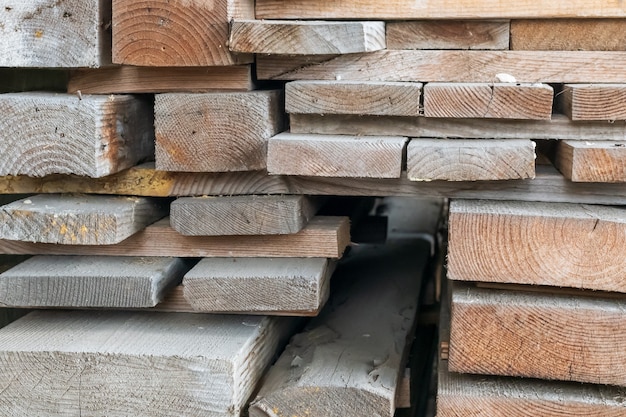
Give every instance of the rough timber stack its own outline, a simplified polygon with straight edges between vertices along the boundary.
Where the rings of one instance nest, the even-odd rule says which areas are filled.
[[[189,1],[73,0],[0,1],[0,145],[0,191],[8,197],[0,212],[0,251],[6,255],[0,277],[0,303],[13,307],[105,309],[97,311],[37,311],[0,330],[0,415],[190,415],[235,416],[248,408],[253,416],[312,415],[393,415],[414,326],[425,245],[392,243],[384,248],[358,247],[337,267],[335,301],[324,311],[332,270],[349,242],[347,218],[317,215],[323,195],[451,197],[449,224],[450,319],[442,323],[446,359],[439,362],[438,415],[625,415],[624,343],[626,339],[624,268],[626,177],[626,7],[620,1],[578,0],[562,4],[549,1],[410,1],[256,0]],[[317,315],[290,343],[258,387],[263,372],[298,326],[298,320],[264,315]],[[211,315],[207,313],[255,313],[251,316]]]

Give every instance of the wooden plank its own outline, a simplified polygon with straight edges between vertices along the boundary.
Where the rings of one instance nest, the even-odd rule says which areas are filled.
[[[443,361],[439,369],[439,378],[437,398],[437,415],[441,417],[471,416],[480,417],[525,417],[531,415],[550,417],[570,416],[613,417],[623,416],[626,412],[626,404],[620,400],[626,396],[626,392],[624,388],[599,385],[546,381],[519,378],[493,377],[452,373],[447,372],[447,362]]]
[[[622,386],[626,384],[626,351],[615,347],[626,343],[626,301],[594,298],[480,289],[465,285],[453,289],[450,335],[449,370],[455,372],[527,377],[554,380],[573,381]]]
[[[47,311],[32,313],[0,330],[0,387],[4,391],[0,403],[0,413],[4,415],[20,414],[73,416],[105,410],[108,416],[167,416],[179,415],[183,406],[187,415],[231,417],[239,416],[262,374],[291,331],[292,319],[244,316],[217,316],[194,314],[165,314],[117,312],[64,312]]]
[[[422,83],[372,82],[313,81],[296,81],[285,84],[285,109],[287,113],[312,114],[345,114],[368,115],[408,116],[419,116],[422,87]]]
[[[233,55],[228,49],[229,22],[234,18],[247,19],[254,19],[254,0],[228,0],[217,2],[190,1],[174,2],[167,0],[152,0],[148,3],[131,0],[112,0],[113,18],[112,32],[113,44],[113,63],[140,66],[172,67],[179,66],[225,66],[249,63],[253,63],[253,55]]]
[[[280,90],[192,94],[174,93],[158,94],[155,98],[156,166],[158,170],[172,171],[213,172],[258,170],[266,167],[267,139],[283,130],[283,102]]]
[[[509,21],[502,20],[494,21],[474,21],[468,20],[464,21],[436,20],[431,21],[425,20],[413,20],[409,21],[386,22],[386,33],[387,49],[393,50],[402,49],[465,49],[488,50],[504,50],[509,49]]]
[[[173,228],[181,234],[189,236],[251,235],[280,235],[296,233],[303,229],[311,218],[315,215],[321,201],[305,196],[222,196],[218,197],[186,197],[177,199],[171,204],[170,221]]]
[[[449,229],[448,278],[455,280],[527,284],[582,288],[609,291],[626,292],[622,271],[626,268],[626,260],[620,255],[626,248],[626,210],[620,208],[588,205],[456,200],[450,205]]]
[[[66,0],[62,2],[54,0],[36,0],[25,2],[17,2],[9,0],[1,0],[0,5],[0,67],[44,67],[53,68],[98,67],[110,64],[111,58],[110,27],[106,23],[111,21],[111,10],[106,0]]]
[[[484,83],[429,83],[424,86],[424,116],[442,118],[494,118],[517,119],[550,119],[552,113],[553,91],[552,87],[546,84]]]
[[[385,49],[385,22],[380,21],[348,22],[286,20],[239,20],[235,19],[231,23],[230,37],[228,46],[231,51],[242,53],[275,54],[282,55],[305,55],[340,54],[375,51]]]
[[[334,80],[338,77],[345,81],[409,81],[432,82],[496,82],[496,74],[505,73],[512,75],[520,83],[577,83],[596,82],[601,79],[603,83],[626,83],[626,52],[564,51],[517,51],[385,50],[362,54],[353,54],[295,60],[289,57],[260,55],[257,59],[257,75],[259,79],[290,80]]]
[[[626,51],[626,19],[586,19],[563,19],[517,20],[511,21],[510,41],[512,50],[533,50],[537,51],[544,50],[577,51]]]
[[[42,307],[95,307],[118,308],[142,308],[154,306],[160,302],[167,291],[182,280],[183,275],[189,268],[181,258],[155,257],[73,256],[34,256],[0,275],[0,305],[7,306],[31,308]]]
[[[395,398],[399,380],[405,369],[404,364],[408,353],[407,338],[412,333],[420,288],[420,279],[429,251],[425,241],[396,242],[380,247],[366,245],[355,248],[344,264],[339,266],[333,281],[338,283],[328,304],[319,317],[312,320],[305,330],[294,337],[268,374],[249,410],[250,417],[263,417],[281,415],[302,415],[331,416],[368,415],[393,416],[396,408]]]
[[[552,2],[548,0],[523,0],[515,2],[502,2],[497,0],[475,1],[465,1],[461,2],[452,0],[431,1],[395,0],[383,3],[373,0],[362,0],[357,3],[351,2],[337,2],[333,0],[319,0],[313,3],[308,0],[256,0],[256,19],[389,19],[448,19],[533,18],[596,17],[626,17],[626,6],[617,0],[602,1],[598,0],[574,0],[565,4]]]
[[[79,91],[83,94],[141,93],[186,92],[209,92],[217,90],[231,90],[246,91],[254,88],[250,64],[225,67],[149,67],[121,66],[96,69],[79,69],[71,72],[67,89],[68,93],[75,93]]]
[[[535,178],[535,143],[529,140],[513,140],[479,139],[468,140],[458,139],[429,139],[422,138],[411,140],[407,147],[407,176],[410,181],[430,181],[434,180],[457,181],[475,181],[520,179]]]
[[[166,215],[167,207],[157,200],[143,197],[128,197],[85,195],[50,195],[40,194],[5,205],[0,208],[0,238],[18,241],[76,245],[106,245],[118,243]]]
[[[315,115],[293,114],[290,117],[290,132],[298,134],[357,135],[391,135],[434,138],[468,138],[531,139],[535,140],[546,139],[561,139],[594,141],[609,140],[626,141],[626,121],[605,122],[573,122],[566,116],[555,114],[551,120],[469,119],[446,119],[415,117],[362,117],[351,115]]]
[[[555,165],[564,176],[572,181],[581,182],[626,182],[626,142],[598,142],[558,141],[557,148],[554,161]]]
[[[17,175],[40,176],[57,173],[84,175],[94,177],[101,177],[118,172],[152,156],[154,147],[154,136],[151,119],[152,108],[148,101],[128,96],[82,96],[48,93],[9,93],[0,95],[0,112],[3,116],[0,120],[0,175]]]
[[[626,119],[626,84],[567,84],[558,96],[563,111],[573,120],[601,120],[605,121],[622,120]]]
[[[407,138],[390,136],[366,137],[358,137],[323,135],[298,135],[287,133],[282,133],[269,139],[267,159],[267,169],[270,174],[319,176],[328,177],[385,178],[399,178],[401,174],[403,154]]]
[[[11,92],[38,91],[48,91],[65,92],[68,81],[68,73],[66,70],[54,69],[36,69],[22,68],[18,69],[12,68],[0,68],[0,93]]]
[[[308,257],[340,258],[350,241],[349,220],[345,217],[329,217],[321,216],[313,218],[303,230],[295,234],[267,236],[249,236],[244,239],[239,236],[215,236],[211,237],[191,236],[183,236],[170,227],[168,218],[163,219],[147,227],[120,243],[113,245],[90,245],[73,246],[0,240],[0,253],[15,254],[80,255],[141,256],[208,257]]]
[[[185,276],[183,282],[184,296],[194,310],[200,312],[249,312],[270,314],[277,313],[294,315],[316,315],[327,301],[329,293],[330,276],[335,265],[322,258],[207,258],[202,260],[190,271]]]

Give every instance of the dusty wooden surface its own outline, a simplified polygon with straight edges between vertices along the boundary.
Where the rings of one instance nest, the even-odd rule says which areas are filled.
[[[565,177],[573,181],[580,182],[626,182],[626,142],[618,142],[600,141],[596,142],[580,141],[559,141],[553,161],[555,165]]]

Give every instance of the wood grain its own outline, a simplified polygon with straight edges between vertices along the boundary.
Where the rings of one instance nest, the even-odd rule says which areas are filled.
[[[19,241],[73,245],[108,245],[118,243],[166,215],[167,209],[163,203],[157,200],[143,197],[128,197],[85,195],[50,195],[40,194],[10,203],[0,207],[0,238]]]
[[[315,81],[295,81],[285,84],[285,108],[287,113],[310,114],[345,114],[368,115],[408,116],[419,116],[422,87],[422,83],[371,82]]]
[[[327,301],[329,293],[330,277],[334,269],[334,264],[323,258],[250,258],[243,259],[231,258],[208,258],[200,261],[192,270],[185,274],[183,282],[184,296],[194,310],[198,312],[241,312],[273,314],[277,312],[283,315],[316,315]]]
[[[340,54],[375,51],[385,49],[385,22],[376,21],[354,22],[308,21],[295,20],[291,21],[279,20],[232,20],[228,48],[233,52],[246,53],[289,55],[307,55]]]
[[[217,90],[232,90],[245,91],[253,89],[254,85],[250,65],[240,65],[225,67],[138,67],[129,65],[95,69],[79,69],[71,72],[67,89],[68,93],[75,93],[79,91],[83,94],[141,93],[186,92],[209,92]]]
[[[0,275],[0,305],[29,308],[44,307],[95,307],[118,308],[138,308],[153,307],[161,301],[168,290],[181,281],[184,274],[189,268],[180,258],[154,257],[77,256],[76,256],[34,256]]]
[[[626,182],[626,142],[596,142],[560,141],[557,145],[557,149],[554,160],[554,164],[565,177],[576,182],[616,182],[621,183]]]
[[[413,20],[409,21],[386,22],[386,33],[387,49],[393,50],[404,49],[465,49],[488,50],[504,50],[509,49],[509,21],[474,21],[468,20],[464,21],[446,20]]]
[[[527,284],[582,288],[607,291],[626,292],[622,271],[626,268],[626,262],[621,254],[626,247],[626,211],[621,208],[589,205],[457,200],[450,205],[449,229],[448,278],[455,280]]]
[[[529,140],[472,139],[471,140],[455,139],[433,139],[422,138],[411,140],[407,147],[407,176],[410,181],[430,181],[434,180],[457,181],[475,181],[520,179],[535,178],[535,143]]]
[[[111,18],[111,11],[107,1],[103,0],[36,0],[24,2],[18,2],[10,0],[1,0],[0,5],[0,67],[44,67],[53,68],[98,67],[110,64],[111,58],[110,24]]]
[[[611,385],[626,385],[626,351],[614,348],[626,342],[626,301],[581,297],[482,289],[462,285],[453,290],[450,335],[449,368],[452,372],[527,377],[554,380],[572,381]]]
[[[116,417],[131,415],[141,417],[179,415],[183,406],[187,415],[230,417],[239,416],[267,366],[290,333],[293,321],[289,319],[245,316],[219,316],[171,313],[167,314],[117,312],[63,312],[48,311],[32,313],[0,330],[0,387],[4,392],[0,400],[0,413],[4,415],[55,415],[72,416],[106,410],[107,416]]]
[[[156,95],[155,102],[156,158],[156,169],[168,171],[209,172],[244,171],[265,169],[266,165],[267,139],[283,130],[283,100],[280,90],[267,90],[245,92],[222,92],[198,94],[170,93]]]
[[[193,0],[174,1],[164,0],[112,0],[113,18],[112,32],[113,44],[113,63],[140,66],[172,67],[177,66],[224,66],[253,63],[252,55],[233,55],[228,49],[229,23],[233,18],[250,19],[254,18],[254,0],[225,0],[208,2]]]
[[[22,242],[6,240],[0,240],[0,253],[15,254],[80,255],[141,256],[208,257],[306,257],[340,258],[350,242],[350,232],[349,219],[345,217],[330,217],[320,216],[313,218],[303,230],[295,234],[267,236],[248,236],[244,239],[239,236],[215,236],[211,237],[191,236],[183,236],[170,227],[168,218],[158,221],[120,243],[112,245],[85,245],[77,246]]]
[[[585,18],[583,19],[552,19],[530,20],[515,20],[511,21],[510,41],[512,50],[530,50],[591,51],[626,51],[626,19],[595,19]]]
[[[128,96],[82,96],[35,92],[31,93],[12,93],[0,95],[0,112],[3,116],[0,120],[0,175],[17,175],[40,176],[58,173],[100,177],[112,174],[134,165],[140,161],[153,158],[154,148],[154,134],[152,126],[152,107],[147,101]]]
[[[626,84],[566,84],[562,92],[559,96],[561,106],[564,112],[573,120],[600,120],[609,121],[626,119]]]
[[[307,57],[299,59],[279,56],[257,56],[257,75],[259,79],[288,80],[334,80],[338,77],[345,81],[408,81],[431,82],[494,82],[496,74],[506,73],[515,77],[518,83],[577,83],[596,82],[601,79],[603,83],[626,83],[626,52],[566,51],[515,51],[385,50],[370,53],[317,57]],[[290,5],[295,3],[289,0]]]
[[[429,83],[424,86],[424,116],[442,118],[495,118],[518,119],[531,119],[538,120],[551,118],[552,111],[553,93],[552,87],[546,84],[476,83]]]

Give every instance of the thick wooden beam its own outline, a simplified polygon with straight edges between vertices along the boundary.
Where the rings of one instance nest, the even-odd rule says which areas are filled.
[[[626,84],[565,84],[562,94],[558,96],[563,111],[573,120],[600,120],[605,121],[626,120]]]
[[[95,94],[132,93],[193,92],[199,93],[220,90],[231,90],[246,91],[254,88],[250,64],[225,67],[172,67],[168,68],[154,67],[121,66],[96,69],[79,69],[71,72],[67,89],[68,93]]]
[[[474,21],[468,20],[464,21],[426,20],[412,20],[408,21],[386,22],[386,33],[387,49],[466,49],[489,50],[504,50],[509,49],[509,21]]]
[[[162,219],[118,244],[112,245],[87,245],[75,246],[0,240],[0,253],[13,254],[80,255],[139,256],[206,257],[305,257],[340,258],[350,242],[350,229],[348,217],[327,217],[321,216],[313,218],[303,230],[295,234],[267,236],[248,236],[244,239],[240,236],[215,236],[211,237],[191,236],[183,236],[170,227],[168,218]]]
[[[467,285],[460,285],[453,289],[450,332],[449,369],[453,372],[512,376],[626,386],[626,351],[615,347],[626,344],[626,298],[619,300],[598,297],[564,296],[548,293],[544,294],[474,288]]]
[[[168,171],[209,172],[244,171],[265,169],[266,165],[267,139],[283,130],[283,104],[282,95],[279,90],[262,91],[191,94],[157,94],[155,100],[156,169]]]
[[[485,83],[429,83],[424,86],[424,116],[442,118],[484,118],[531,119],[538,120],[551,118],[552,113],[553,91],[552,87],[546,84]]]
[[[161,301],[168,290],[181,281],[184,274],[189,268],[182,259],[162,257],[60,256],[34,256],[0,275],[0,305],[6,306],[30,308],[43,307],[95,307],[118,308],[138,308],[153,307]]]
[[[420,279],[429,251],[425,241],[393,242],[383,247],[363,246],[356,248],[339,268],[332,280],[338,284],[327,306],[317,318],[312,320],[305,330],[292,338],[289,345],[269,372],[249,410],[250,417],[267,417],[279,415],[298,415],[333,416],[393,416],[396,408],[396,393],[408,351],[407,340],[413,329],[420,288]]]
[[[613,142],[559,141],[554,158],[554,164],[565,177],[576,182],[626,182],[626,142]]]
[[[419,116],[422,87],[422,83],[376,82],[309,81],[296,81],[285,84],[285,108],[287,113],[310,114],[345,114],[368,115],[404,116]]]
[[[0,207],[0,238],[17,241],[77,245],[108,245],[118,243],[168,214],[166,205],[157,200],[143,197],[128,197],[85,195],[50,195],[40,194],[10,203]]]
[[[239,416],[267,366],[290,333],[293,319],[244,316],[226,316],[171,313],[167,314],[114,312],[64,312],[46,311],[32,313],[0,330],[0,389],[4,392],[0,401],[0,413],[4,415],[19,414],[48,415],[52,412],[63,415],[85,414],[89,410],[105,410],[108,415],[131,415],[141,417],[161,415],[179,415],[183,406],[186,414],[225,417]]]
[[[298,58],[275,56],[257,56],[257,74],[260,79],[287,80],[334,80],[338,77],[345,81],[408,81],[431,82],[496,82],[496,74],[507,73],[516,78],[517,82],[532,83],[583,83],[587,82],[622,83],[626,82],[626,52],[566,51],[513,51],[386,50],[369,53],[319,57],[307,56]]]
[[[208,258],[202,260],[190,271],[185,276],[183,282],[184,296],[195,312],[220,312],[241,313],[295,315],[317,315],[328,299],[331,273],[334,269],[334,263],[322,258],[248,258],[244,259],[230,258]]]
[[[165,67],[182,66],[225,66],[249,63],[253,62],[252,55],[233,55],[228,48],[229,23],[233,18],[254,19],[254,0],[226,0],[217,2],[153,0],[142,2],[131,0],[112,0],[113,16],[112,24],[113,52],[113,62],[118,64]]]
[[[152,158],[154,150],[154,135],[152,125],[152,107],[147,101],[128,96],[83,96],[49,93],[9,93],[0,95],[0,175],[17,175],[40,176],[58,173],[100,177],[112,174],[134,165],[139,161]]]
[[[236,20],[231,22],[230,38],[228,46],[231,51],[242,53],[273,54],[284,55],[304,55],[337,54],[369,52],[385,49],[385,22],[378,21],[350,22],[283,20]]]
[[[620,208],[589,205],[535,203],[504,201],[480,201],[456,200],[450,204],[449,227],[448,277],[454,280],[544,285],[622,292],[626,292],[623,272],[626,268],[626,259],[621,255],[626,249],[626,210]]]
[[[434,139],[420,138],[411,140],[407,147],[407,176],[410,181],[430,181],[434,180],[457,181],[472,181],[526,179],[535,177],[535,143],[529,140],[468,139]]]
[[[0,67],[43,67],[52,68],[97,67],[110,64],[111,60],[110,28],[111,16],[110,2],[106,0],[67,0],[63,1],[49,0],[17,1],[1,0],[0,6]]]
[[[368,137],[358,137],[323,135],[298,135],[287,133],[282,133],[271,138],[268,145],[267,166],[269,174],[288,175],[302,175],[328,177],[385,178],[399,178],[401,175],[403,155],[407,138],[390,136]]]

